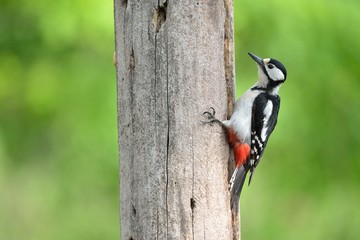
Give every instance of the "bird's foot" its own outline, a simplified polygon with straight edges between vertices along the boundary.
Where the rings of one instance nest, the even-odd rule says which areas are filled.
[[[222,125],[222,122],[219,120],[215,118],[215,113],[216,115],[215,109],[212,107],[210,107],[211,113],[210,111],[206,111],[202,114],[205,115],[207,115],[208,120],[207,121],[203,121],[201,122],[205,124],[209,124],[214,125],[212,124],[217,123],[221,125]]]

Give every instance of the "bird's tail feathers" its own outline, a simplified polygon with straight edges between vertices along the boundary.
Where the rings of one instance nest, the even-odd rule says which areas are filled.
[[[231,206],[232,208],[236,207],[237,209],[238,205],[240,196],[245,180],[247,172],[243,165],[240,167],[235,169],[229,183],[230,184],[231,200]]]
[[[252,167],[254,168],[250,168],[250,176],[249,179],[248,184],[249,186],[252,180],[253,176],[253,175],[255,171],[256,167]]]

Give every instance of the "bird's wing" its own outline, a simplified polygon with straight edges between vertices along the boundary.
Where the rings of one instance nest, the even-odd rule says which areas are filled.
[[[250,183],[253,171],[259,162],[261,158],[267,143],[269,137],[272,132],[276,126],[280,103],[280,97],[277,95],[273,95],[266,93],[261,93],[255,98],[252,109],[252,115],[251,138],[251,142],[250,159],[249,166],[251,173],[250,177],[249,182]]]

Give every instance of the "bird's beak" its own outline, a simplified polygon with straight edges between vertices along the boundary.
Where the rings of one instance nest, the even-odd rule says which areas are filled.
[[[253,54],[249,52],[248,53],[253,60],[260,66],[263,67],[264,65],[263,59],[262,59],[254,54]]]

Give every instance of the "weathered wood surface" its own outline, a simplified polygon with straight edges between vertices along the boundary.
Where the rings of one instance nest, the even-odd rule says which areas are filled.
[[[201,0],[197,1],[186,0],[172,1],[157,0],[147,1],[115,0],[115,20],[118,97],[118,118],[120,161],[120,208],[121,240],[158,239],[236,239],[237,225],[233,225],[228,188],[229,149],[223,130],[218,126],[204,125],[202,113],[212,107],[216,109],[218,118],[225,119],[233,104],[234,90],[232,24],[232,0],[216,1]]]

